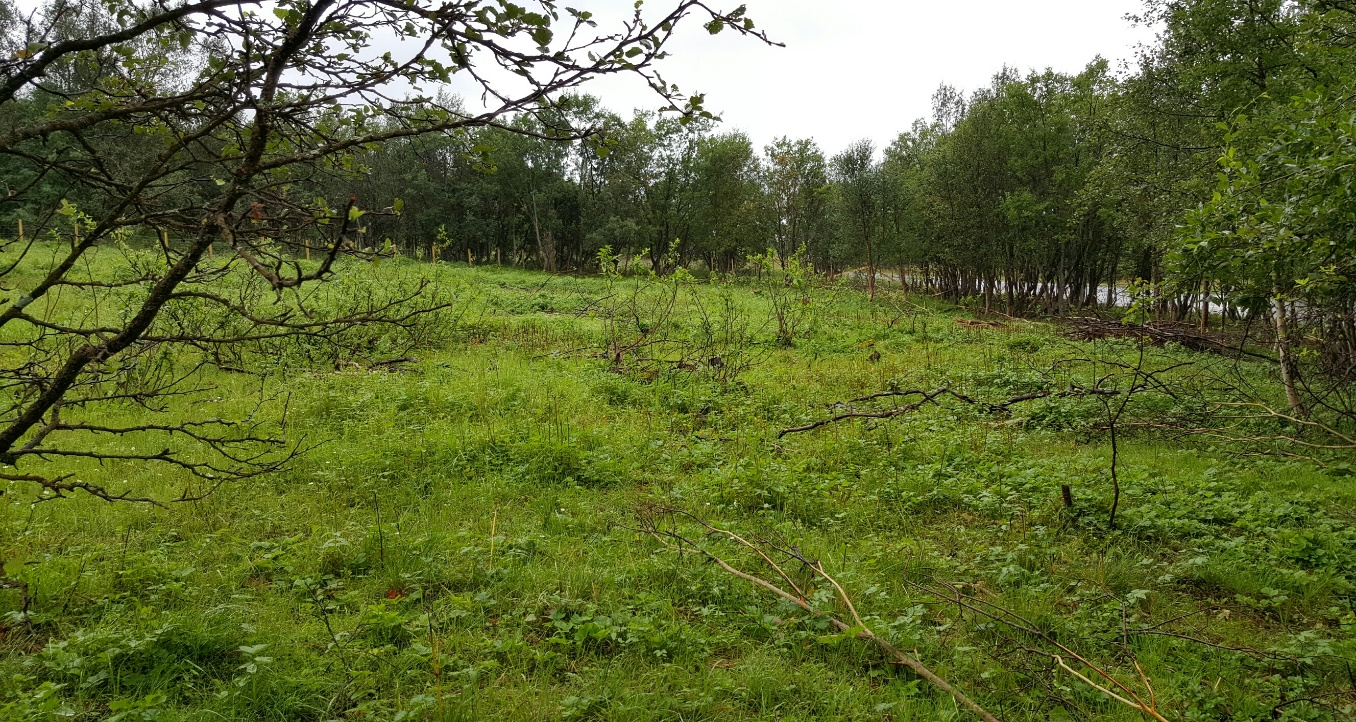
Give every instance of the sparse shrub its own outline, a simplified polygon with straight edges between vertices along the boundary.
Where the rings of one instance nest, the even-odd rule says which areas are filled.
[[[759,269],[757,290],[769,301],[776,324],[776,339],[778,344],[789,347],[798,339],[811,334],[818,319],[816,302],[813,292],[815,273],[807,258],[807,249],[803,246],[784,259],[772,248],[763,253],[749,256],[749,263]]]

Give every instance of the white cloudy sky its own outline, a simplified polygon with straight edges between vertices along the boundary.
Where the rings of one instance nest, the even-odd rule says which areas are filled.
[[[885,145],[918,117],[929,115],[932,91],[945,82],[966,90],[985,85],[1005,63],[1023,70],[1051,68],[1075,73],[1099,54],[1113,61],[1133,58],[1136,44],[1153,40],[1151,29],[1134,27],[1124,16],[1143,7],[1141,0],[744,0],[758,25],[787,47],[770,48],[727,32],[711,38],[697,23],[688,27],[662,67],[665,77],[685,90],[705,91],[708,108],[723,116],[726,126],[744,130],[760,145],[778,136],[814,137],[830,153],[863,136]],[[642,84],[610,78],[587,88],[615,111],[656,105]],[[595,0],[570,4],[596,11],[600,20],[628,12],[632,0]],[[716,0],[715,6],[728,10],[742,0]]]
[[[1153,40],[1153,30],[1134,26],[1124,16],[1142,9],[1143,0],[707,0],[715,7],[726,11],[744,2],[758,25],[786,47],[770,47],[728,31],[712,38],[696,21],[681,30],[661,68],[666,80],[678,83],[684,92],[705,91],[708,108],[723,117],[726,127],[746,131],[759,146],[779,136],[814,137],[829,154],[860,138],[870,138],[883,147],[917,118],[929,115],[931,94],[942,82],[967,90],[983,86],[1005,64],[1024,70],[1049,68],[1075,73],[1100,54],[1116,63],[1133,58],[1136,45]],[[650,90],[633,78],[607,78],[587,85],[585,91],[600,96],[608,108],[624,113],[638,107],[658,107]],[[631,15],[634,0],[566,0],[560,4],[593,11],[604,30]],[[653,14],[663,11],[670,0],[647,0]],[[43,0],[18,0],[24,10],[36,8]],[[475,91],[454,82],[454,90],[468,91],[474,104]]]

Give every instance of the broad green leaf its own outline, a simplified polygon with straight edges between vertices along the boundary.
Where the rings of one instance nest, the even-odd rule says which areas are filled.
[[[6,561],[2,567],[4,576],[11,578],[17,578],[22,572],[27,561],[26,556],[16,556]]]

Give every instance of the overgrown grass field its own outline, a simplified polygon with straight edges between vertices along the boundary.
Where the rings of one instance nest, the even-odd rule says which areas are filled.
[[[844,412],[841,402],[890,389],[947,387],[992,403],[1028,391],[1060,358],[1133,358],[1129,341],[1070,342],[1055,324],[1019,321],[971,326],[963,310],[893,291],[870,303],[855,288],[820,286],[789,300],[778,281],[553,277],[532,272],[399,261],[342,269],[340,283],[371,289],[430,275],[453,303],[405,364],[308,364],[281,348],[268,378],[213,371],[214,404],[243,410],[265,382],[272,413],[288,407],[287,436],[311,449],[282,472],[226,485],[203,501],[159,507],[75,497],[32,505],[35,490],[15,482],[0,500],[4,575],[29,586],[27,611],[18,588],[0,590],[0,718],[20,720],[972,720],[950,696],[813,614],[639,531],[638,508],[686,510],[717,527],[793,544],[839,581],[870,629],[918,658],[1003,720],[1133,720],[1147,717],[1061,668],[1048,642],[946,598],[945,588],[1013,613],[1147,697],[1168,720],[1338,720],[1354,716],[1356,493],[1352,479],[1303,461],[1239,456],[1239,449],[1127,430],[1118,443],[1119,512],[1111,527],[1110,451],[1099,398],[1041,398],[1003,415],[945,399],[894,419],[846,421],[779,438],[779,431]],[[177,469],[91,464],[71,468],[84,478],[173,497],[186,481]],[[823,614],[842,614],[842,602],[807,570],[789,570]],[[756,560],[708,535],[694,537],[752,570]],[[1195,356],[1170,347],[1150,351],[1165,363]],[[202,405],[162,414],[216,413]]]

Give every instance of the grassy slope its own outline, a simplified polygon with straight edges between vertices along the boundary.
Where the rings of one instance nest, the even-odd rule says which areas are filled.
[[[1218,451],[1136,438],[1123,449],[1122,525],[1106,529],[1108,448],[1077,428],[1078,405],[1037,402],[1027,423],[1003,425],[950,407],[875,426],[844,424],[777,442],[777,429],[822,417],[829,403],[889,387],[949,384],[1001,399],[1031,370],[1076,350],[1047,326],[1020,322],[1000,330],[964,328],[937,310],[901,318],[888,301],[871,308],[851,293],[823,301],[820,329],[724,386],[685,371],[647,379],[612,373],[603,361],[558,354],[596,340],[599,321],[573,312],[603,293],[603,282],[490,269],[440,271],[463,297],[463,339],[427,352],[410,373],[296,372],[290,381],[295,429],[329,441],[281,475],[227,487],[204,503],[164,510],[79,499],[30,507],[20,486],[3,497],[2,552],[31,559],[22,575],[38,592],[30,624],[11,620],[0,637],[0,705],[11,718],[47,719],[46,708],[92,720],[120,712],[162,720],[489,719],[520,720],[963,719],[952,701],[855,643],[826,641],[816,622],[692,557],[681,561],[625,528],[639,502],[663,498],[740,530],[775,530],[836,571],[869,622],[1008,720],[1141,718],[1023,651],[998,631],[910,589],[903,580],[928,575],[980,585],[993,601],[1022,612],[1131,681],[1121,626],[1141,627],[1196,613],[1160,629],[1311,658],[1308,663],[1269,662],[1171,637],[1136,635],[1128,639],[1170,719],[1331,719],[1342,713],[1298,698],[1313,697],[1338,708],[1351,703],[1346,670],[1322,653],[1353,657],[1352,576],[1356,569],[1352,484],[1297,464],[1235,460]],[[175,481],[168,473],[88,468],[89,476],[156,487]],[[740,289],[732,294],[751,319],[766,317],[765,299]],[[1079,513],[1061,508],[1058,485],[1072,485]],[[398,263],[381,274],[413,274],[418,266]],[[17,592],[0,591],[5,609],[17,608]],[[242,381],[224,376],[223,400]]]

